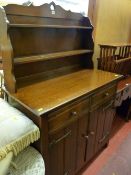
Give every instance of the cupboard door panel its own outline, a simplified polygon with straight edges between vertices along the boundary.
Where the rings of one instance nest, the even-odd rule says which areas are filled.
[[[110,135],[113,119],[114,119],[115,111],[114,109],[110,108],[106,110],[105,113],[106,117],[103,131],[103,142],[100,144],[105,145],[109,140]]]
[[[96,129],[97,127],[96,131],[95,146],[95,150],[94,152],[95,154],[100,151],[103,146],[107,143],[109,142],[110,132],[112,124],[112,123],[114,116],[114,109],[112,109],[112,100],[111,102],[106,104],[107,105],[104,105],[95,111],[93,115],[96,116],[97,124]]]
[[[66,128],[63,129],[57,132],[56,134],[49,136],[50,143],[49,146],[49,153],[50,161],[49,159],[50,165],[50,175],[73,175],[74,173],[75,168],[76,152],[76,122],[74,122],[74,123]]]
[[[76,124],[77,126],[77,122],[74,122],[73,124],[65,129],[65,133],[69,132],[70,130],[71,132],[71,136],[66,139],[65,138],[64,149],[64,175],[73,175],[75,170],[76,153],[76,148],[77,144],[76,146],[77,129]]]
[[[88,140],[87,128],[88,126],[88,114],[85,115],[85,116],[78,120],[77,135],[77,151],[76,166],[76,172],[80,170],[85,163],[86,153],[86,147]]]
[[[64,134],[64,130],[61,130],[61,131],[54,135],[50,137],[51,140],[49,148],[49,162],[50,164],[49,173],[50,171],[49,175],[63,175],[64,171],[64,161],[63,163],[64,157],[64,153],[63,155],[64,149],[64,142],[62,141],[56,144],[55,145],[55,142],[53,146],[53,141],[56,140],[57,140],[63,136]]]
[[[98,113],[97,114],[97,128],[96,133],[95,148],[95,155],[101,148],[101,143],[103,138],[103,134],[104,126],[106,118],[105,112],[103,112],[103,108],[102,107],[94,112]]]
[[[94,113],[90,113],[89,121],[88,132],[88,137],[89,135],[86,151],[86,162],[87,162],[94,156],[95,142],[96,135],[97,123],[98,117],[97,112],[92,112]]]
[[[87,162],[93,158],[102,148],[107,143],[108,143],[113,119],[114,117],[114,109],[112,109],[113,101],[111,98],[109,101],[102,105],[100,105],[96,108],[93,111],[92,107],[91,110],[89,118],[88,135],[88,142],[86,152],[86,162]]]

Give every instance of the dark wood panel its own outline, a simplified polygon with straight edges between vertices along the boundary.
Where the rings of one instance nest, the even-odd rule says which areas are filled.
[[[77,55],[75,56],[87,53],[91,53],[94,51],[90,50],[86,50],[82,49],[80,50],[76,50],[61,52],[57,52],[46,54],[33,56],[27,57],[20,57],[15,59],[14,62],[16,64],[24,64],[29,63],[42,61],[54,59],[58,58],[62,59],[60,58],[65,57],[72,56]]]
[[[80,27],[78,26],[82,27],[83,26],[82,21],[71,19],[67,19],[69,20],[62,18],[50,18],[46,17],[40,18],[36,16],[22,16],[10,14],[7,14],[7,16],[9,20],[11,25],[15,24],[14,25],[18,24],[17,25],[21,24],[26,25],[24,24],[30,25],[34,25],[38,24],[39,27],[39,25],[42,26],[44,25],[45,27],[46,25],[53,26],[53,25],[56,26],[64,26],[66,27],[73,26]],[[86,27],[87,25],[85,24],[84,26]],[[87,26],[90,27],[90,25]]]
[[[54,113],[51,113],[49,116],[48,114],[49,121],[48,119],[49,134],[53,134],[51,133],[55,132],[60,129],[63,128],[71,123],[72,123],[80,118],[82,118],[85,113],[88,114],[89,109],[88,105],[89,107],[89,99],[85,99],[87,100],[83,100],[77,104],[75,104],[71,107],[67,107],[67,109],[66,109],[62,112],[59,111],[59,110]]]
[[[7,14],[26,16],[33,16],[42,17],[59,18],[63,18],[80,20],[83,16],[81,14],[77,13],[72,13],[74,12],[64,10],[63,8],[58,5],[57,5],[53,2],[49,3],[51,4],[47,4],[47,3],[40,6],[28,6],[14,5],[10,5],[10,4],[4,7],[4,10],[5,8]],[[51,6],[53,6],[56,13],[52,13],[53,9],[52,11]]]
[[[90,113],[89,119],[88,132],[87,130],[88,134],[88,140],[86,148],[86,158],[85,156],[86,162],[90,161],[93,157],[95,153],[95,141],[97,133],[97,125],[98,121],[97,123],[98,117],[98,113],[97,113],[94,111]]]
[[[64,171],[64,175],[73,175],[75,174],[75,170],[76,154],[76,150],[77,144],[76,146],[77,132],[77,126],[75,121],[71,126],[70,128],[70,126],[67,128],[65,130],[66,133],[70,131],[70,130],[72,131],[71,136],[71,138],[65,139],[65,147],[64,151],[65,157],[64,156],[65,160],[64,158],[65,164]]]
[[[97,126],[96,133],[95,146],[95,150],[94,154],[98,153],[101,149],[102,148],[101,145],[101,140],[103,137],[104,124],[106,116],[104,112],[103,111],[103,107],[99,108],[99,109],[95,111],[97,118]]]
[[[93,27],[92,26],[89,19],[85,17],[78,13],[72,13],[74,12],[64,10],[64,9],[52,2],[52,3],[34,7],[32,6],[8,5],[4,7],[4,10],[0,9],[1,13],[0,23],[2,27],[2,41],[4,46],[2,50],[4,59],[3,64],[4,64],[5,80],[6,88],[11,92],[15,92],[21,87],[20,84],[26,84],[30,78],[30,82],[34,83],[34,78],[37,79],[39,75],[33,78],[33,74],[40,74],[40,82],[42,78],[41,74],[46,71],[38,71],[41,70],[44,59],[54,59],[63,57],[68,59],[67,57],[71,56],[75,56],[79,57],[80,63],[78,64],[82,65],[82,68],[93,68],[93,63],[92,58],[94,45],[93,43],[92,34]],[[58,69],[57,65],[59,65],[59,59],[57,61],[57,63],[53,69],[54,70]],[[29,63],[30,69],[27,69],[27,65],[24,63]],[[44,81],[47,74],[42,77]],[[25,77],[28,79],[27,81],[23,81]],[[63,71],[65,74],[66,72],[63,66]],[[91,50],[92,52],[84,51],[85,50]],[[32,62],[36,63],[35,68]],[[81,60],[81,55],[85,58]],[[59,75],[63,73],[59,71]],[[17,65],[22,63],[22,66]],[[70,72],[73,72],[71,67]],[[21,76],[21,79],[16,79]],[[9,23],[6,23],[8,19]],[[38,56],[44,54],[44,56]],[[43,70],[46,68],[43,66]],[[69,67],[67,72],[69,73]],[[54,73],[54,77],[57,75]],[[30,77],[27,78],[27,76],[32,76]],[[40,64],[36,62],[41,62]],[[85,59],[88,58],[88,61]],[[76,71],[79,69],[75,69]],[[22,69],[22,71],[19,70]],[[37,66],[37,71],[36,70]]]
[[[11,40],[12,46],[13,44],[14,57],[29,56],[31,55],[51,53],[61,51],[67,51],[75,49],[82,49],[81,46],[81,34],[78,30],[74,29],[68,29],[70,30],[64,29],[60,29],[62,30],[51,28],[53,29],[39,28],[25,28],[18,28],[14,27],[16,28],[11,28],[9,29],[9,33]],[[37,29],[37,33],[36,31]]]
[[[97,93],[92,96],[92,102],[91,100],[92,106],[92,110],[97,107],[105,101],[105,102],[109,101],[109,99],[113,96],[115,96],[116,90],[116,84],[114,84],[112,85],[107,87],[102,89],[103,90],[98,91]]]
[[[97,122],[96,136],[95,143],[95,154],[99,152],[102,148],[104,146],[107,144],[108,144],[109,141],[111,128],[114,116],[115,112],[114,114],[113,103],[113,98],[109,100],[110,101],[106,103],[101,106],[100,108],[93,112],[96,114],[97,120],[96,118]]]
[[[16,79],[17,83],[17,88],[19,88],[19,89],[33,84],[38,83],[43,81],[48,80],[52,78],[56,78],[57,77],[62,76],[82,70],[83,69],[79,66],[81,65],[76,64],[76,65],[59,68],[52,70],[44,72],[36,73],[37,74],[32,74],[28,76],[21,77]]]
[[[86,161],[85,156],[86,158],[86,148],[88,141],[88,135],[87,131],[88,125],[88,111],[82,118],[78,120],[77,133],[77,140],[76,144],[77,146],[77,150],[76,165],[75,172],[77,173],[84,165]]]
[[[68,127],[64,129],[59,131],[57,134],[50,136],[49,140],[50,140],[49,148],[50,166],[50,174],[53,175],[59,175],[69,174],[73,175],[75,170],[75,166],[76,144],[76,123],[72,123],[74,124],[68,126]]]
[[[58,72],[61,70],[61,74],[63,69],[63,73],[66,68],[68,69],[70,67],[75,67],[77,64],[77,67],[82,67],[80,61],[80,57],[78,56],[70,56],[66,58],[61,57],[59,60],[59,64],[58,65],[58,60],[56,59],[43,61],[41,62],[37,61],[39,62],[33,62],[26,64],[18,65],[14,67],[14,71],[16,75],[16,78],[22,78],[33,75],[36,75],[40,73],[46,73],[47,71],[47,76],[50,76],[49,72],[52,72],[52,74],[55,74],[55,71]],[[29,69],[30,66],[33,69]],[[60,76],[60,73],[59,74]]]
[[[64,151],[64,143],[63,141],[59,143],[58,144],[53,146],[49,148],[49,163],[50,167],[49,171],[50,173],[48,174],[53,175],[60,175],[64,174],[64,153],[63,155]],[[53,135],[50,139],[50,143],[55,139],[57,139],[63,136],[64,134],[64,130],[61,130],[63,131],[59,131],[56,135]]]
[[[106,116],[104,125],[103,134],[103,138],[105,138],[102,144],[103,145],[105,145],[105,143],[108,143],[110,137],[111,129],[114,117],[115,117],[115,109],[113,107],[113,105],[109,107],[110,108],[105,109],[105,114]]]
[[[40,25],[36,24],[8,24],[9,29],[11,27],[18,27],[16,28],[20,27],[18,28],[24,27],[33,28],[31,27],[45,28],[54,28],[52,29],[56,28],[65,29],[63,28],[70,29],[74,28],[77,29],[92,29],[92,27],[79,26],[67,25],[69,26],[61,25],[46,25],[38,24]]]

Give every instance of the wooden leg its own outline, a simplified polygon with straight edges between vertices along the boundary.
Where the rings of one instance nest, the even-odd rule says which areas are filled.
[[[108,147],[109,143],[108,141],[104,146],[105,149]]]
[[[128,113],[126,119],[129,121],[131,118],[131,103],[128,110]]]

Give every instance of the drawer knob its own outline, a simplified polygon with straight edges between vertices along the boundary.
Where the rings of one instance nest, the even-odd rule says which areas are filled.
[[[64,175],[69,175],[69,172],[65,172]]]
[[[106,91],[105,96],[108,97],[109,95],[108,91],[107,93]]]
[[[71,112],[71,115],[74,117],[78,116],[77,115],[77,113],[78,112],[75,111]]]
[[[84,135],[84,137],[87,141],[89,138],[89,136],[88,135]]]

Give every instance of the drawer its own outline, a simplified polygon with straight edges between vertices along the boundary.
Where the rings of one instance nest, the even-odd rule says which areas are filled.
[[[91,98],[91,108],[96,108],[97,106],[101,105],[107,101],[112,99],[111,98],[111,97],[114,98],[116,93],[116,84],[113,85],[100,90],[94,94]]]
[[[67,126],[84,115],[84,114],[88,114],[89,108],[89,99],[85,99],[87,100],[84,100],[79,103],[72,106],[67,106],[63,111],[63,109],[53,113],[48,116],[49,117],[48,122],[49,134],[51,134],[57,131],[58,130],[63,128]]]

